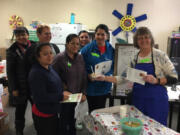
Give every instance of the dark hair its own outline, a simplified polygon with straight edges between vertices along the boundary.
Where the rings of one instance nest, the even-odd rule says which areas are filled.
[[[69,34],[66,38],[66,43],[67,45],[70,41],[71,42],[72,39],[77,38],[79,39],[78,35],[74,34]]]
[[[51,47],[51,44],[49,43],[39,43],[41,44],[37,44],[35,50],[35,55],[34,53],[36,61],[39,56],[40,58],[40,53],[41,49],[45,46],[47,46]]]
[[[98,30],[98,29],[102,29],[107,33],[105,34],[109,35],[109,29],[107,25],[103,24],[99,24],[96,28],[95,30],[95,34]]]
[[[13,32],[14,35],[23,33],[27,33],[29,36],[29,33],[26,27],[17,27]]]
[[[38,25],[36,32],[37,34],[41,34],[43,30],[44,29],[46,28],[49,29],[51,28],[47,25]]]
[[[154,44],[154,39],[150,30],[146,27],[139,27],[135,33],[133,37],[133,42],[135,47],[138,48],[139,48],[137,41],[138,40],[138,36],[143,35],[149,35],[151,40],[151,45],[153,48]]]
[[[83,33],[87,33],[89,35],[88,31],[84,30],[83,30],[79,32],[78,35],[79,36]]]

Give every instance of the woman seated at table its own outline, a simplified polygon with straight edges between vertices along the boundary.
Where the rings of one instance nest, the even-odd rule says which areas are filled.
[[[51,66],[52,60],[53,60],[53,56],[52,49],[50,43],[43,43],[36,46],[35,53],[37,63],[33,65],[29,75],[29,83],[30,89],[32,93],[34,103],[32,107],[32,111],[35,128],[37,132],[37,135],[57,135],[59,126],[58,125],[59,121],[58,118],[58,114],[61,110],[61,106],[60,101],[68,99],[70,93],[66,91],[62,92],[62,85],[61,80],[59,76],[54,70]]]
[[[146,115],[154,119],[162,124],[167,125],[168,109],[168,97],[166,88],[163,86],[169,84],[173,84],[177,82],[177,73],[172,63],[168,57],[165,53],[157,49],[153,48],[154,42],[153,36],[152,35],[150,31],[147,27],[140,27],[136,32],[133,39],[134,43],[134,46],[139,49],[139,51],[135,56],[133,61],[131,61],[131,67],[140,70],[147,72],[147,75],[141,74],[142,77],[145,82],[145,85],[137,84],[139,83],[134,83],[133,87],[132,96],[132,104],[142,112]],[[122,81],[121,77],[118,77],[102,76],[98,78],[95,78],[102,81],[114,82],[114,83]]]

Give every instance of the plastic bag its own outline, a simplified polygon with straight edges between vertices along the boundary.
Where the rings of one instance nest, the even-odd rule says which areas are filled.
[[[74,117],[76,118],[78,122],[82,122],[84,118],[85,115],[88,114],[88,104],[86,99],[84,102],[81,102],[76,105],[75,109],[75,113]]]

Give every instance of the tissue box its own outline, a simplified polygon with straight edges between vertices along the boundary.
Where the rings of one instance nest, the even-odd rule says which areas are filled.
[[[4,92],[2,93],[5,93],[1,96],[2,104],[3,108],[7,107],[9,104],[9,94],[7,86],[5,89],[4,87]]]
[[[4,135],[8,130],[9,128],[8,115],[8,114],[4,112],[0,112],[0,135]]]

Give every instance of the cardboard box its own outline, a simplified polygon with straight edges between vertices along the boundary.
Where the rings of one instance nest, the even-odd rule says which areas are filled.
[[[4,112],[0,112],[0,135],[5,135],[5,134],[8,130],[9,129],[9,125],[8,114]]]
[[[9,104],[9,94],[7,86],[5,89],[4,87],[4,92],[2,93],[5,93],[1,96],[2,104],[3,108],[7,107]]]
[[[4,48],[0,48],[0,55],[4,61],[6,58],[6,52],[7,48],[3,47]]]

